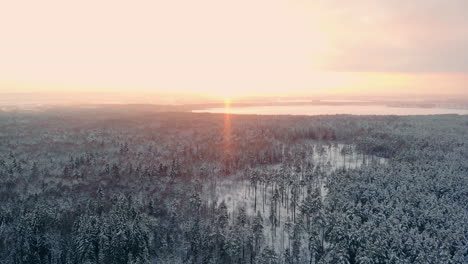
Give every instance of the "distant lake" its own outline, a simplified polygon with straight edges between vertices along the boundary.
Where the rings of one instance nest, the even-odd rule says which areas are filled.
[[[427,115],[450,114],[468,115],[468,109],[433,108],[413,107],[397,107],[382,105],[287,105],[285,106],[254,106],[242,107],[220,108],[215,108],[191,111],[197,113],[221,113],[244,114],[273,115],[332,115],[341,114],[364,115]]]

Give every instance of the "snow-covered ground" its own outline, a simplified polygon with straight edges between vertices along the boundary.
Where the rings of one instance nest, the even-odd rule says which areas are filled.
[[[245,207],[247,214],[254,217],[259,211],[263,218],[265,238],[273,248],[283,251],[288,240],[287,232],[285,232],[286,226],[293,221],[293,216],[290,197],[283,197],[283,202],[279,199],[276,210],[277,214],[278,224],[275,232],[273,231],[271,222],[269,218],[273,200],[272,197],[273,191],[279,187],[272,183],[266,184],[261,182],[257,184],[256,198],[254,187],[249,180],[243,175],[237,175],[237,177],[232,177],[220,180],[216,184],[214,191],[211,189],[207,195],[209,203],[225,201],[231,219],[235,219],[238,208]],[[361,167],[364,163],[368,164],[373,160],[384,164],[386,160],[379,158],[374,158],[357,153],[352,146],[341,144],[330,144],[324,145],[317,143],[311,142],[309,154],[304,161],[314,163],[314,170],[320,167],[323,175],[344,167],[351,169]],[[299,215],[299,207],[307,194],[307,186],[301,186],[296,209],[296,215]],[[326,194],[325,181],[325,177],[318,177],[314,188],[320,188],[322,199]],[[281,165],[271,165],[263,169],[271,173],[277,173],[280,169]],[[284,193],[291,194],[291,189],[289,185]]]

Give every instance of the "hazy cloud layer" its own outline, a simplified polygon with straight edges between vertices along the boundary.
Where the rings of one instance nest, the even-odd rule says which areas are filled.
[[[331,1],[315,2],[310,8],[315,10],[325,28],[330,27],[326,34],[329,38],[330,49],[326,51],[325,67],[335,70],[348,71],[386,71],[409,72],[468,72],[468,18],[467,14],[468,6],[468,0],[410,0],[375,1],[370,0],[354,1]]]
[[[7,84],[17,83],[16,87],[52,87],[103,89],[127,88],[218,94],[277,93],[305,92],[341,88],[380,92],[395,88],[416,91],[436,91],[442,87],[450,93],[466,92],[463,81],[467,77],[458,75],[438,77],[437,86],[416,87],[415,85],[429,82],[420,72],[443,74],[457,73],[468,74],[468,16],[468,0],[393,0],[389,1],[287,0],[241,0],[233,1],[211,0],[136,1],[92,0],[73,1],[61,0],[28,1],[17,0],[0,2],[0,91],[14,91],[28,88],[13,88]],[[352,76],[327,73],[332,71],[348,72],[419,73],[415,75],[391,78],[386,75],[366,75]]]

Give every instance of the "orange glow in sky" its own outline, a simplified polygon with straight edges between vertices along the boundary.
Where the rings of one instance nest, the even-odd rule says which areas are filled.
[[[138,1],[92,0],[72,1],[60,0],[27,1],[26,0],[0,2],[0,93],[57,92],[146,93],[158,92],[206,95],[222,99],[246,96],[273,96],[329,94],[359,95],[414,94],[455,94],[468,95],[468,30],[468,19],[464,12],[468,7],[468,1],[405,1],[269,0],[241,0],[233,1],[211,0]]]

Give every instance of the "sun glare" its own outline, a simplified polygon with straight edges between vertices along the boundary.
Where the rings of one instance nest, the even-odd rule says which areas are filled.
[[[226,113],[230,113],[231,99],[229,97],[225,97],[227,98],[224,98],[225,111]]]

